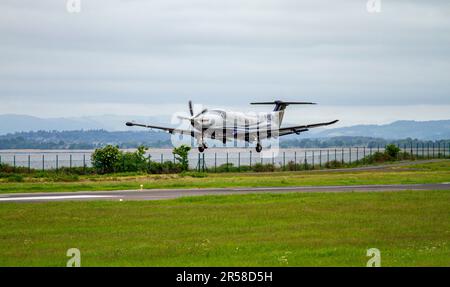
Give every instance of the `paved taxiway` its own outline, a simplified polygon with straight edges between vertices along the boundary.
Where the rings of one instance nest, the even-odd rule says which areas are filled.
[[[158,200],[171,199],[189,196],[214,195],[235,194],[264,193],[280,193],[303,192],[374,192],[391,191],[414,190],[450,190],[450,183],[440,183],[436,184],[415,184],[393,185],[365,185],[343,186],[314,186],[284,187],[235,188],[199,189],[166,189],[144,190],[131,190],[80,192],[63,192],[41,193],[28,193],[0,194],[0,203],[5,202],[38,202],[61,201],[98,200],[115,200],[119,201],[132,200]]]

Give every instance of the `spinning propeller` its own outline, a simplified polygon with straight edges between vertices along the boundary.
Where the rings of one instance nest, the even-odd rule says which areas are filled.
[[[193,106],[192,101],[189,101],[189,110],[191,117],[187,117],[179,116],[177,117],[184,120],[188,120],[190,121],[192,126],[194,126],[195,122],[196,119],[204,114],[209,111],[206,108],[204,109],[200,112],[195,115],[194,114]]]

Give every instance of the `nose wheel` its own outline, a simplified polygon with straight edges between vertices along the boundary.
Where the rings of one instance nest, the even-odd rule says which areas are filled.
[[[256,150],[259,154],[262,150],[262,147],[260,143],[259,142],[256,146]]]
[[[201,153],[202,153],[206,150],[205,149],[209,148],[206,146],[207,145],[203,143],[202,145],[198,147],[198,151]]]

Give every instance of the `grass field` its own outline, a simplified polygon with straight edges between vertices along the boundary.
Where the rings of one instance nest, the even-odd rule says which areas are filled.
[[[23,182],[0,182],[0,193],[35,192],[82,191],[111,190],[128,190],[139,189],[141,184],[147,189],[166,188],[194,188],[247,187],[294,186],[343,185],[376,184],[409,184],[450,182],[450,159],[431,163],[419,163],[400,167],[396,166],[388,167],[379,170],[357,171],[353,170],[345,171],[314,171],[259,173],[235,173],[176,175],[128,175],[124,174],[118,175],[92,176],[80,177],[78,181],[70,182],[27,181]]]
[[[450,266],[450,191],[404,191],[406,192],[354,193],[265,194],[195,197],[164,201],[119,202],[98,201],[84,202],[22,203],[1,203],[0,208],[0,266],[65,266],[67,260],[66,251],[70,248],[81,249],[81,266],[365,266],[368,259],[365,252],[369,248],[378,248],[381,252],[381,266]]]

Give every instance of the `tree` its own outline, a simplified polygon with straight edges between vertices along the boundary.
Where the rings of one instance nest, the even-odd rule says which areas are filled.
[[[392,159],[396,160],[401,149],[394,144],[388,144],[385,149],[385,153],[389,155]]]
[[[146,171],[148,167],[149,161],[149,160],[145,155],[148,148],[143,146],[139,146],[137,150],[134,152],[120,152],[120,156],[118,162],[119,162],[119,166],[118,170],[125,172]]]
[[[119,162],[121,156],[121,152],[117,146],[108,145],[103,148],[96,149],[92,155],[92,165],[98,172],[103,173],[110,173],[115,171],[115,169]]]
[[[178,147],[173,149],[173,154],[175,155],[175,159],[181,164],[181,167],[183,171],[187,171],[189,167],[189,163],[188,156],[189,152],[191,149],[192,148],[186,145],[182,145]]]

